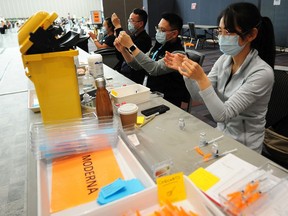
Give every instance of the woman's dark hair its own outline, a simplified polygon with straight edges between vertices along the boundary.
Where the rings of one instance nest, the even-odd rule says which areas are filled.
[[[164,13],[161,15],[161,19],[162,18],[169,22],[170,25],[172,29],[174,29],[178,30],[179,35],[182,29],[183,23],[183,22],[182,18],[178,15],[174,13]]]
[[[108,28],[112,28],[113,33],[115,28],[110,17],[106,17],[105,20],[107,22]]]
[[[225,28],[232,33],[237,33],[242,39],[251,32],[253,28],[258,28],[258,34],[256,38],[251,42],[251,47],[257,49],[260,57],[268,64],[274,69],[275,57],[275,39],[273,25],[271,21],[268,17],[262,17],[258,9],[254,4],[245,2],[241,3],[237,3],[229,5],[220,15],[218,18],[218,24],[223,16]],[[237,31],[236,27],[240,28],[241,32]]]
[[[144,25],[143,23],[144,28],[147,22],[148,16],[146,11],[142,9],[138,8],[135,8],[132,12],[137,15],[138,15],[140,19],[139,21],[143,21]]]

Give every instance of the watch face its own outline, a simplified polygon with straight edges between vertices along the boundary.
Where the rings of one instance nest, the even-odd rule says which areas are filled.
[[[128,49],[132,52],[136,49],[135,45],[133,45]]]

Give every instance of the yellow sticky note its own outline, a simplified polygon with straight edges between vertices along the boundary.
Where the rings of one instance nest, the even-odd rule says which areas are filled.
[[[116,97],[117,95],[118,97],[118,93],[114,90],[113,91],[112,89],[111,94]]]
[[[156,179],[156,181],[158,188],[158,200],[160,204],[164,201],[176,202],[179,201],[186,199],[186,191],[184,182],[183,173],[181,172],[182,173],[178,173],[167,176],[160,177]]]
[[[200,189],[205,192],[206,191],[212,187],[214,185],[221,179],[206,170],[205,169],[201,167],[202,168],[199,168],[188,176],[191,181]]]
[[[143,124],[145,119],[144,116],[137,116],[137,124],[139,125]]]

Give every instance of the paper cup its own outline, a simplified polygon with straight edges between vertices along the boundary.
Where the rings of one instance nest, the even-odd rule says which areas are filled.
[[[120,116],[121,121],[123,128],[132,127],[136,124],[137,118],[138,106],[136,104],[130,103],[128,103],[123,105],[118,108],[118,112]]]

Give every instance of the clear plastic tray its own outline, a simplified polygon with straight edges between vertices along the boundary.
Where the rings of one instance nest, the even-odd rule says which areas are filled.
[[[91,151],[108,147],[113,147],[117,144],[118,130],[118,121],[115,117],[114,119],[100,122],[96,117],[88,117],[84,118],[43,124],[42,122],[30,124],[30,148],[37,159],[51,159]]]
[[[145,135],[141,129],[135,129],[120,131],[120,134],[122,138],[131,150],[132,152],[136,154],[137,158],[141,161],[143,165],[146,169],[149,174],[155,179],[162,176],[171,174],[177,172],[174,168],[173,160],[160,149],[158,148],[156,143]]]
[[[281,183],[281,181],[288,175],[287,171],[280,167],[269,162],[259,168],[234,184],[222,191],[219,195],[220,201],[222,206],[227,213],[231,215],[247,215],[243,213],[249,208],[255,205],[263,199],[267,199],[271,194],[274,188]],[[266,203],[266,205],[270,205],[270,203]]]
[[[273,188],[271,190],[267,195],[262,198],[257,202],[246,209],[244,210],[243,215],[247,215],[256,216],[261,215],[261,216],[282,215],[288,215],[287,203],[288,197],[288,179],[286,178],[282,179],[280,183]]]

